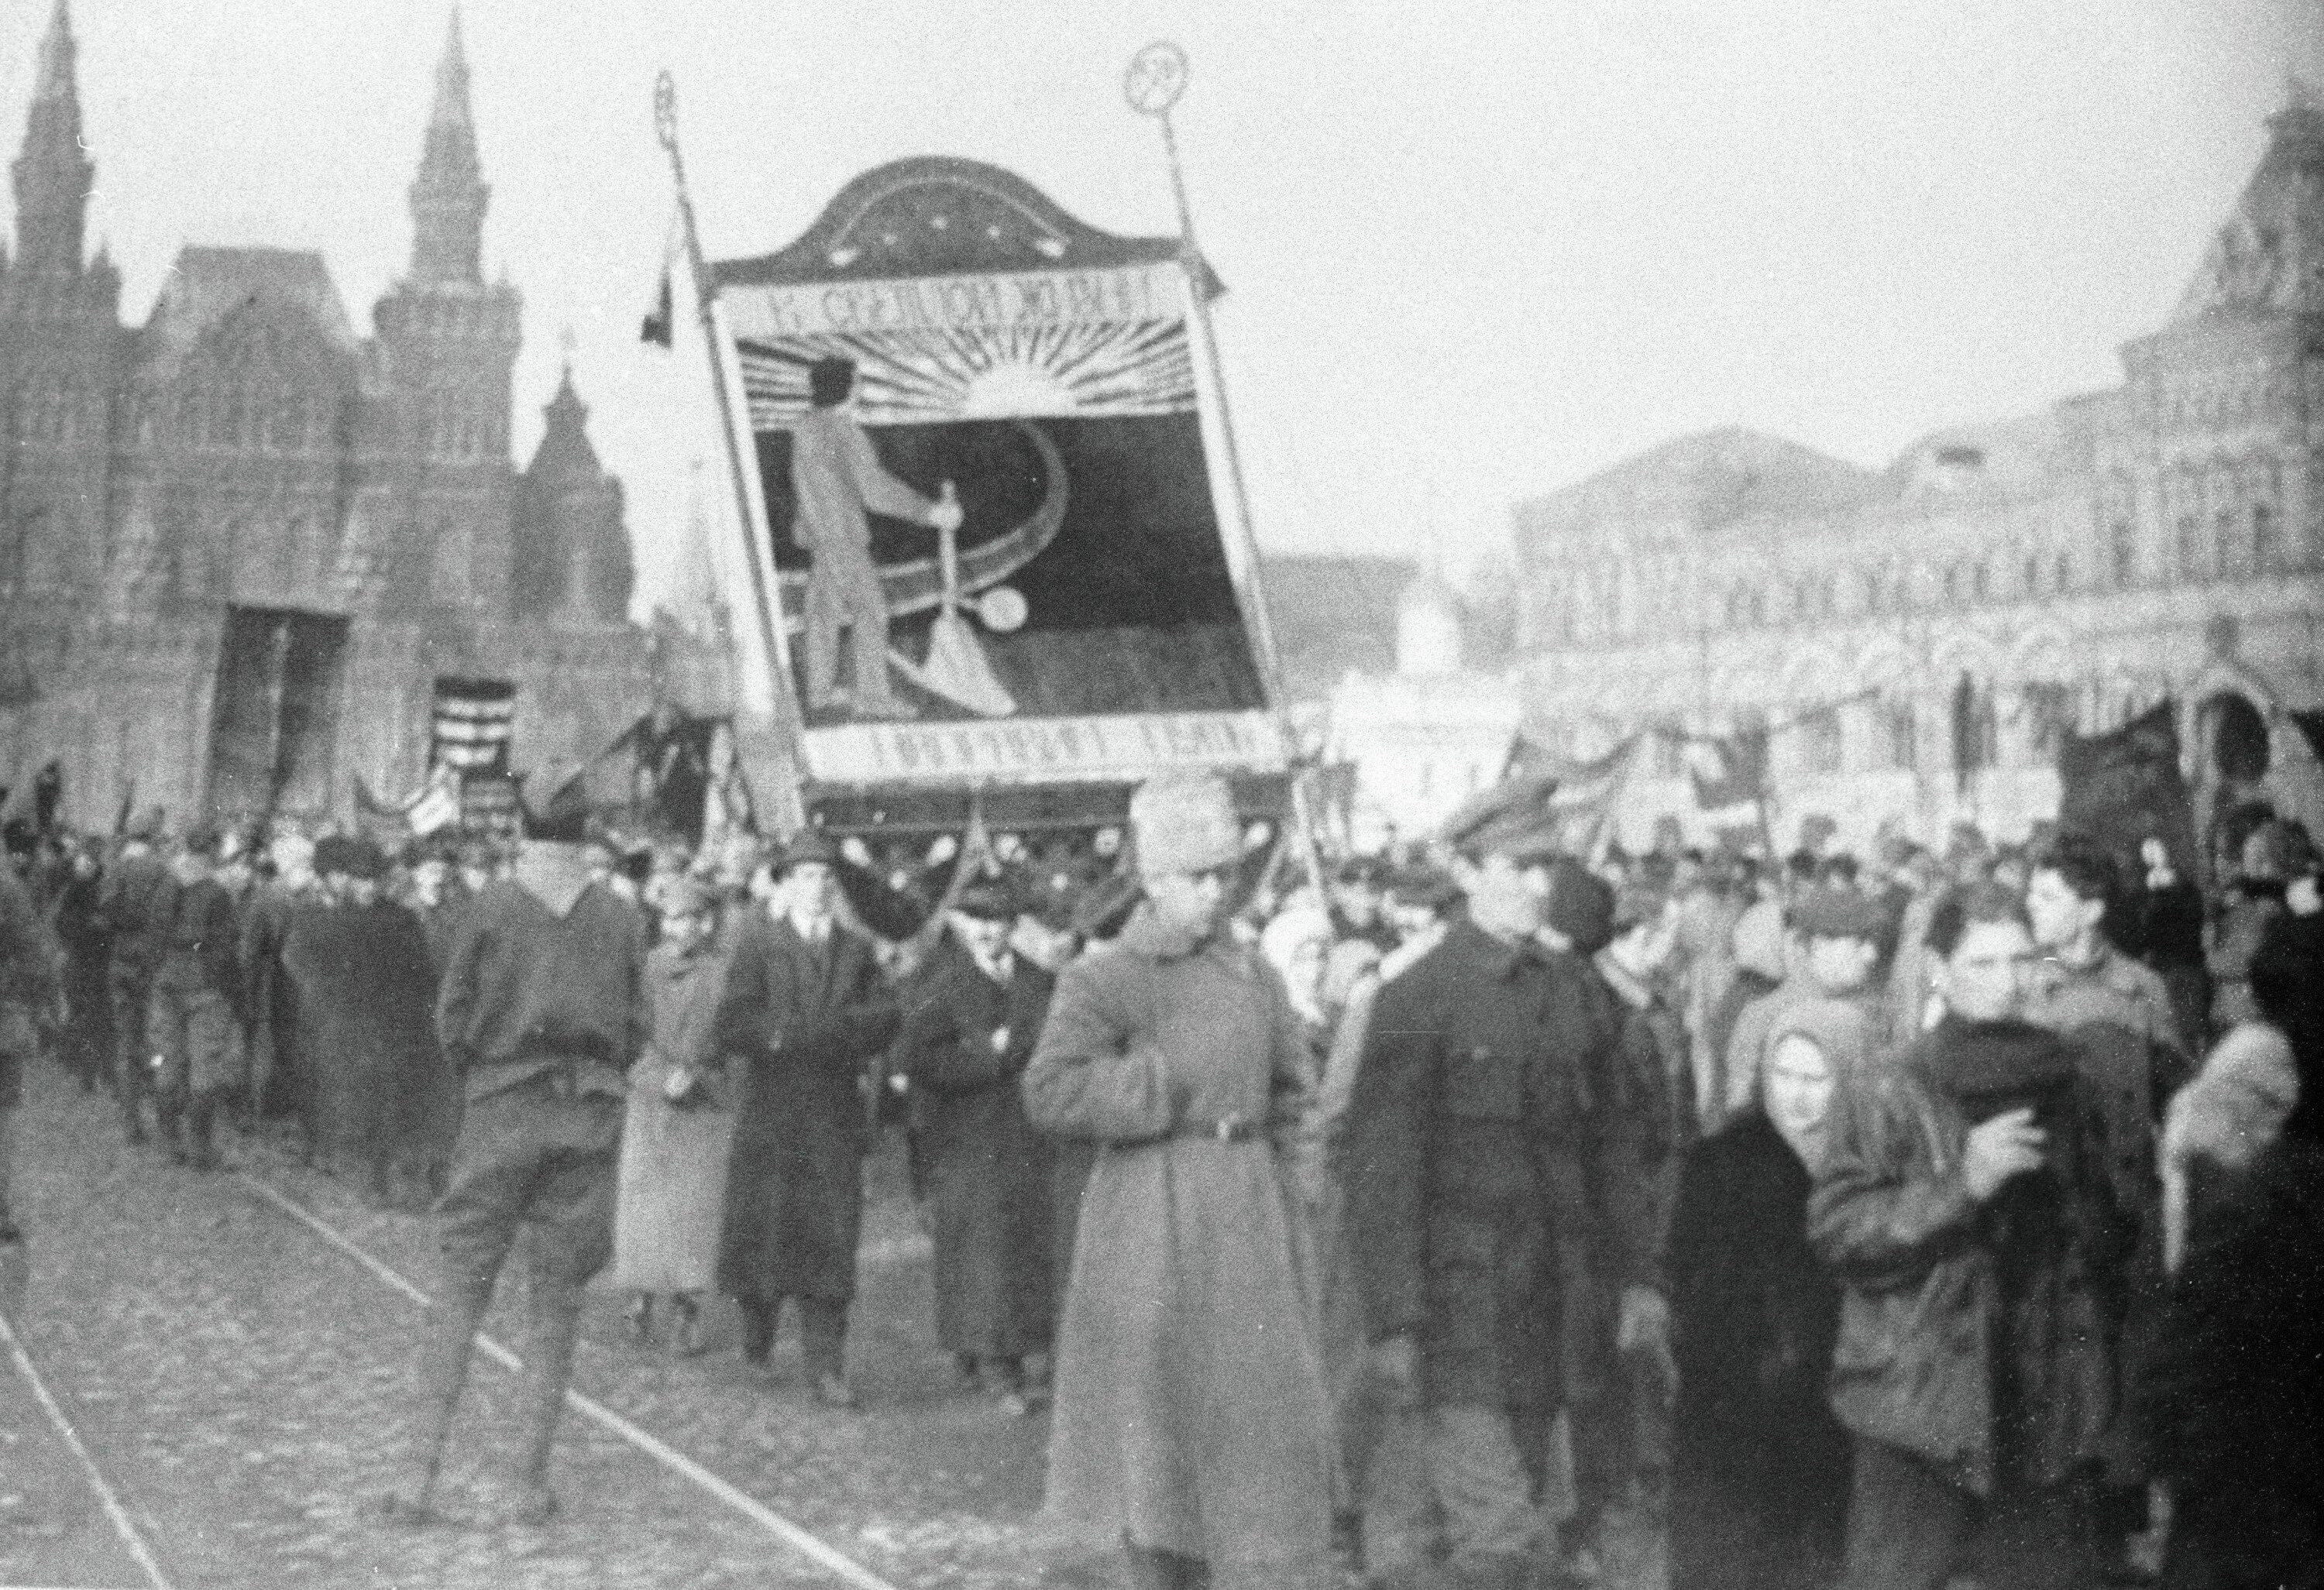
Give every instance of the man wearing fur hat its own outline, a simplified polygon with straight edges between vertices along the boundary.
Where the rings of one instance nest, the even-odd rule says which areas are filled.
[[[637,912],[590,880],[584,845],[590,809],[582,769],[567,766],[527,777],[520,793],[525,841],[511,878],[487,887],[457,928],[438,993],[437,1029],[446,1060],[462,1079],[465,1105],[446,1190],[436,1206],[441,1266],[420,1376],[417,1425],[398,1486],[383,1503],[390,1521],[423,1524],[435,1519],[431,1495],[483,1316],[512,1242],[525,1226],[530,1273],[521,1401],[521,1438],[508,1512],[513,1521],[540,1524],[557,1511],[546,1472],[578,1329],[584,1286],[611,1255],[616,1159],[628,1071],[646,1039],[644,923]]]
[[[1515,1590],[1545,1542],[1539,1509],[1553,1420],[1561,1407],[1603,1387],[1616,1323],[1592,1300],[1609,1291],[1619,1300],[1620,1334],[1642,1342],[1663,1312],[1651,1276],[1654,1199],[1636,1138],[1644,1113],[1628,1107],[1615,1002],[1584,956],[1603,945],[1604,885],[1580,869],[1554,921],[1554,830],[1545,780],[1519,780],[1472,798],[1449,820],[1443,835],[1469,907],[1433,951],[1380,990],[1346,1126],[1350,1229],[1377,1374],[1403,1404],[1425,1410],[1428,1469],[1451,1550],[1451,1585]],[[1594,1420],[1574,1419],[1576,1504],[1567,1565],[1585,1568],[1616,1473]],[[1407,1558],[1367,1563],[1388,1584],[1439,1584],[1434,1564]]]
[[[871,1136],[863,1092],[872,1062],[895,1037],[899,1015],[870,941],[839,921],[835,850],[811,829],[792,839],[776,867],[781,877],[765,909],[750,913],[734,935],[730,967],[715,1023],[718,1049],[742,1060],[718,1284],[742,1306],[744,1358],[764,1372],[785,1298],[794,1300],[799,1317],[807,1372],[819,1402],[843,1410],[857,1404],[844,1373],[844,1335],[854,1282],[862,1209],[862,1162]]]
[[[1240,851],[1240,831],[1224,781],[1207,774],[1159,776],[1137,790],[1130,809],[1143,900],[1113,942],[1065,967],[1022,1089],[1037,1128],[1102,1144],[1083,1197],[1072,1273],[1060,1323],[1047,1499],[1052,1513],[1124,1548],[1137,1590],[1209,1585],[1220,1590],[1306,1590],[1331,1583],[1332,1435],[1323,1373],[1297,1269],[1302,1243],[1287,1187],[1314,1151],[1307,1119],[1315,1078],[1301,1024],[1277,974],[1224,924]]]

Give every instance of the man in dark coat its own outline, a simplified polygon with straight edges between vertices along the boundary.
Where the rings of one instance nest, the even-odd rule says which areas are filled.
[[[434,1142],[433,1129],[456,1119],[456,1106],[443,1096],[454,1086],[441,1063],[432,1023],[438,977],[420,924],[410,911],[379,894],[387,862],[379,846],[367,840],[332,836],[317,845],[315,865],[329,899],[293,912],[280,964],[294,992],[301,1052],[316,1059],[314,1123],[335,1166],[360,1166],[364,1196],[376,1208],[392,1201],[392,1172],[401,1166],[423,1184],[451,1138],[448,1128]]]
[[[59,891],[51,923],[65,954],[64,983],[66,1025],[61,1036],[65,1055],[84,1092],[93,1092],[100,1081],[108,1080],[112,1064],[114,1025],[106,984],[112,942],[100,909],[104,880],[101,859],[92,843],[69,841],[69,874]]]
[[[275,835],[269,852],[272,873],[254,888],[243,914],[241,951],[249,1025],[254,1124],[272,1115],[290,1116],[302,1163],[312,1163],[320,1142],[315,1057],[302,1052],[297,986],[282,966],[282,954],[293,926],[302,914],[324,907],[324,891],[313,868],[318,844],[296,827],[286,827]]]
[[[1522,1582],[1542,1535],[1536,1507],[1553,1420],[1580,1380],[1596,1385],[1615,1349],[1612,1311],[1592,1304],[1605,1284],[1619,1295],[1622,1334],[1644,1335],[1662,1304],[1652,1290],[1654,1197],[1637,1138],[1647,1112],[1626,1107],[1616,1002],[1564,932],[1562,950],[1545,946],[1546,789],[1522,780],[1472,799],[1448,822],[1445,833],[1469,909],[1436,947],[1379,992],[1344,1132],[1349,1231],[1377,1371],[1399,1399],[1428,1407],[1428,1468],[1452,1550],[1452,1570],[1462,1585],[1512,1586]],[[1575,1557],[1585,1553],[1616,1475],[1587,1429],[1577,1429]],[[1379,1564],[1391,1582],[1420,1574],[1420,1564]]]
[[[568,766],[528,777],[520,794],[526,841],[510,878],[489,886],[460,924],[438,991],[437,1029],[446,1059],[462,1078],[465,1107],[446,1189],[436,1208],[442,1264],[420,1373],[413,1441],[398,1486],[382,1503],[390,1522],[432,1522],[431,1492],[493,1283],[520,1227],[528,1227],[528,1306],[520,1404],[521,1436],[509,1519],[537,1526],[558,1510],[546,1479],[549,1454],[570,1372],[586,1283],[611,1257],[616,1166],[629,1070],[646,1041],[645,926],[640,913],[591,879],[584,843],[590,807],[583,771]]]
[[[1026,1357],[1047,1350],[1050,1341],[1049,1147],[1027,1119],[1018,1081],[1039,1036],[1055,979],[1013,952],[1010,942],[1015,904],[1004,886],[979,883],[964,887],[952,906],[944,940],[915,987],[898,1049],[918,1098],[916,1124],[925,1155],[934,1225],[937,1338],[982,1390],[1022,1402]]]
[[[862,1207],[862,1161],[870,1141],[870,1065],[897,1034],[898,1007],[882,980],[871,942],[838,924],[835,850],[809,832],[793,841],[783,859],[783,878],[767,910],[752,915],[738,931],[715,1027],[720,1050],[741,1058],[741,1082],[720,1263],[720,1285],[743,1310],[743,1355],[754,1366],[767,1364],[784,1297],[798,1301],[807,1374],[821,1402],[844,1409],[856,1403],[843,1368],[846,1311],[853,1293]]]
[[[0,866],[0,1246],[20,1241],[10,1204],[15,1112],[20,1099],[23,1073],[38,1047],[39,1029],[59,1000],[58,950],[34,906],[30,890],[9,867]]]
[[[204,1172],[217,1167],[212,1131],[219,1100],[242,1084],[244,1070],[239,924],[232,896],[215,876],[223,838],[215,829],[198,828],[186,834],[172,865],[175,887],[149,995],[145,1031],[154,1055],[157,1118],[164,1144],[177,1162]]]
[[[162,813],[153,808],[131,824],[100,891],[99,918],[112,945],[107,983],[115,1028],[114,1083],[127,1142],[136,1144],[145,1140],[142,1102],[150,1087],[146,1017],[154,974],[161,958],[177,887],[168,866],[155,850],[161,837]]]
[[[2089,1482],[2115,1411],[2115,1351],[2124,1273],[2136,1230],[2116,1197],[2103,1108],[2069,1043],[2020,1017],[2036,950],[2022,900],[1998,885],[1976,884],[1953,893],[1932,912],[1927,937],[1946,1014],[1933,1029],[1844,1087],[1832,1115],[1828,1154],[1809,1206],[1808,1238],[1845,1289],[1831,1384],[1833,1408],[1855,1446],[1844,1582],[1849,1590],[1937,1590],[1985,1547],[1980,1581],[1991,1586],[2080,1585],[2089,1579]]]

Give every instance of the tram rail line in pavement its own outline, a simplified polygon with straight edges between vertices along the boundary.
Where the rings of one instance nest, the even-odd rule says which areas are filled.
[[[798,1555],[858,1590],[899,1590],[860,1563],[621,1414],[579,1391],[567,1388],[567,1404],[581,1415],[754,1522]],[[244,1169],[235,1175],[254,1196],[285,1215],[385,1285],[423,1308],[433,1302],[427,1292],[304,1205],[261,1176]],[[171,1590],[150,1556],[127,1530],[127,1519],[107,1492],[107,1507],[158,1590]],[[518,1356],[490,1335],[479,1334],[477,1347],[493,1361],[512,1371],[522,1368]],[[68,1438],[100,1486],[103,1482],[76,1438]],[[23,1370],[31,1368],[11,1334],[7,1339]]]
[[[123,1500],[104,1474],[25,1348],[5,1308],[0,1308],[0,1340],[21,1379],[32,1395],[58,1437],[71,1454],[122,1544],[153,1590],[175,1590],[161,1563],[137,1527]]]

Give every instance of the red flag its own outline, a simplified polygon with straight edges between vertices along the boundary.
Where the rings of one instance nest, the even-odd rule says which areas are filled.
[[[1708,776],[1698,768],[1689,770],[1698,805],[1707,811],[1764,800],[1770,732],[1764,724],[1753,724],[1710,742],[1709,750],[1717,762],[1717,773]]]

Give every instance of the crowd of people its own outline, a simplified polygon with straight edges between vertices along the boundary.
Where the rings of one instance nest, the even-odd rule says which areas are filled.
[[[220,1164],[222,1133],[267,1136],[437,1226],[443,1266],[391,1519],[424,1523],[478,1323],[521,1227],[530,1282],[514,1513],[549,1514],[548,1460],[586,1283],[619,1288],[634,1342],[703,1353],[713,1298],[733,1300],[742,1358],[770,1382],[787,1300],[814,1399],[854,1407],[846,1346],[870,1152],[898,1135],[933,1242],[936,1336],[966,1385],[1014,1415],[1051,1407],[1049,1512],[1122,1549],[1138,1585],[1323,1585],[1351,1569],[1379,1586],[1585,1585],[1603,1574],[1613,1517],[1665,1528],[1675,1590],[2059,1585],[2155,1578],[2181,1588],[2324,1584],[2324,1454],[2304,1394],[2324,1352],[2324,1168],[2315,1071],[2324,1046],[2324,923],[2309,836],[2261,808],[2228,813],[2202,889],[2163,841],[2051,832],[2000,847],[1964,826],[1938,854],[1886,829],[1869,854],[1702,852],[1666,832],[1646,854],[1564,852],[1545,783],[1517,779],[1473,799],[1411,854],[1277,866],[1213,777],[1158,777],[1098,845],[942,845],[922,879],[816,832],[706,856],[604,838],[577,777],[527,780],[521,841],[385,848],[361,835],[183,831],[148,813],[109,839],[12,825],[0,925],[0,1101],[42,1048],[118,1109],[124,1135],[198,1174]]]

